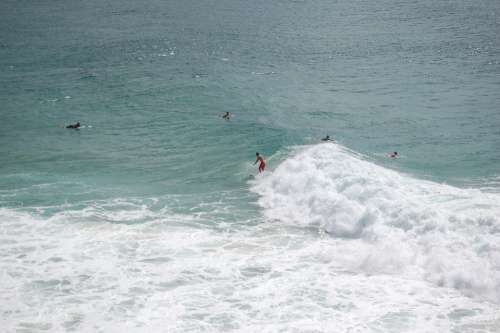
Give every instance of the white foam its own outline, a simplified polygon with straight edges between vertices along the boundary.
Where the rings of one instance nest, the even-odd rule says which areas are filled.
[[[410,280],[399,274],[360,274],[345,268],[359,255],[359,238],[333,238],[300,228],[270,223],[251,224],[246,227],[221,229],[213,225],[197,224],[200,215],[175,214],[166,208],[159,212],[147,208],[158,203],[139,200],[113,200],[108,202],[99,202],[81,210],[69,208],[43,220],[39,216],[0,208],[0,321],[5,332],[40,330],[92,332],[96,331],[115,332],[195,331],[212,332],[307,332],[427,332],[468,331],[469,327],[493,332],[500,318],[497,305],[465,297],[455,290],[437,287],[421,280]],[[379,270],[379,266],[388,267],[390,257],[394,267],[408,259],[406,251],[385,257],[372,253],[379,261],[367,260],[365,269]],[[382,253],[390,250],[379,247]],[[128,223],[115,223],[123,219]]]
[[[457,288],[467,295],[476,295],[496,302],[500,302],[500,195],[471,189],[461,189],[450,186],[417,179],[376,165],[338,145],[320,144],[299,149],[267,175],[255,181],[252,189],[260,195],[259,202],[268,218],[294,225],[318,227],[341,241],[337,244],[339,253],[346,253],[345,259],[336,259],[347,267],[370,274],[402,274],[411,278],[427,280],[439,286]]]

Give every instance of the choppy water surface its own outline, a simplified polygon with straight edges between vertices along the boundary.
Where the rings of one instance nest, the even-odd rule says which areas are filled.
[[[499,195],[500,144],[500,4],[496,1],[204,1],[108,1],[62,2],[3,1],[0,5],[0,323],[6,332],[70,331],[99,332],[137,331],[199,332],[500,332],[500,199]],[[268,170],[261,176],[252,164],[257,150],[267,158]],[[81,130],[66,130],[63,125],[80,120]],[[317,144],[327,133],[338,142]],[[219,118],[225,110],[234,113],[230,122]],[[399,151],[399,159],[387,158],[389,151]]]

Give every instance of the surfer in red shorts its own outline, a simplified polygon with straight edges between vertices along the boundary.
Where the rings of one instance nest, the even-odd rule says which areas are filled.
[[[266,162],[262,156],[261,157],[257,151],[256,156],[256,160],[254,164],[254,165],[258,162],[260,161],[259,168],[259,173],[263,172],[265,170]]]

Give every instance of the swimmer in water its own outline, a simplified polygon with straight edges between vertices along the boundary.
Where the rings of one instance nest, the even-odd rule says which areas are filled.
[[[224,119],[229,120],[231,116],[230,112],[225,112],[223,116],[221,117]]]
[[[398,157],[398,152],[395,151],[389,155],[391,158],[395,158]]]
[[[259,168],[259,173],[263,172],[265,170],[266,162],[262,156],[257,152],[256,153],[256,160],[254,164],[254,165],[258,162],[260,161]]]
[[[321,139],[321,141],[327,142],[328,141],[334,142],[335,141],[328,136],[330,135],[326,135],[326,137]]]
[[[66,128],[73,129],[77,129],[81,126],[80,123],[81,122],[78,122],[74,124],[67,125]]]

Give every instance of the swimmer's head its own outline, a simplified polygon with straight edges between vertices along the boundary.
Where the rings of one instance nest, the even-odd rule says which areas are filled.
[[[259,156],[259,154],[260,153],[256,152],[256,156]]]

